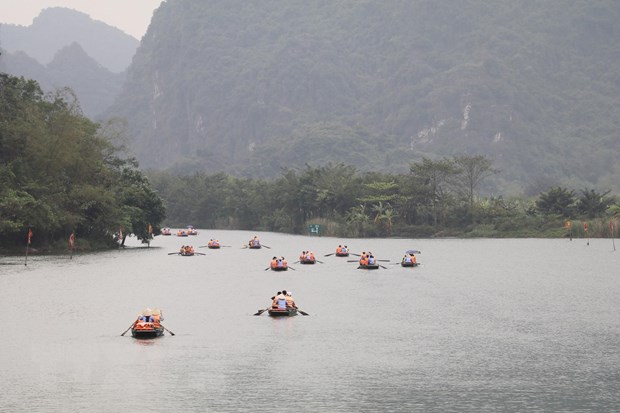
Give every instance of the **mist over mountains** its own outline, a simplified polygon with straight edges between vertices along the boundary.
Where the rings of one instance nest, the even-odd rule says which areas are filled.
[[[85,115],[95,118],[111,105],[120,92],[125,76],[124,71],[130,63],[139,43],[136,39],[105,23],[93,20],[85,14],[74,10],[63,8],[49,8],[43,10],[29,27],[0,24],[0,48],[4,50],[0,63],[0,70],[16,76],[23,76],[37,81],[46,92],[68,87],[73,90]]]
[[[114,103],[100,118],[121,117],[127,120],[130,145],[143,167],[172,170],[182,173],[223,171],[239,175],[265,177],[279,175],[281,168],[342,162],[367,170],[406,172],[410,162],[425,156],[485,155],[501,172],[493,183],[497,191],[532,194],[554,185],[620,190],[620,137],[620,2],[605,0],[596,2],[552,0],[536,3],[525,0],[491,2],[476,0],[441,2],[429,0],[394,0],[387,3],[367,0],[264,0],[253,2],[238,0],[168,0],[160,5],[126,73],[126,81]],[[81,79],[103,86],[91,63],[83,65],[92,74]],[[104,64],[80,43],[84,51],[100,64]],[[116,90],[108,85],[108,98]],[[74,57],[80,53],[72,45]]]

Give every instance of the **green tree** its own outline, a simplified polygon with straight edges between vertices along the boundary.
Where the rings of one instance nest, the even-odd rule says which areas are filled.
[[[474,218],[474,203],[476,194],[480,185],[484,179],[499,172],[492,167],[492,161],[481,155],[471,156],[463,155],[454,158],[454,164],[458,170],[456,176],[456,180],[460,189],[464,194],[468,202],[468,208],[471,221],[473,222]]]
[[[575,213],[575,204],[576,200],[574,191],[561,187],[553,187],[548,192],[540,194],[538,200],[536,200],[536,207],[538,211],[544,214],[556,214],[562,217],[569,218]]]
[[[603,193],[599,193],[592,189],[586,189],[581,190],[581,194],[577,201],[576,208],[579,213],[589,218],[596,218],[604,215],[608,207],[614,204],[616,198],[608,196],[610,191]]]

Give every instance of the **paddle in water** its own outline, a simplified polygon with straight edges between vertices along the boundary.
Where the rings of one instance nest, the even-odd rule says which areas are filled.
[[[162,328],[173,336],[176,335],[171,331],[167,329],[167,328],[160,324],[160,325]]]
[[[299,309],[296,310],[304,316],[309,316],[309,314]]]
[[[135,321],[120,335],[123,336],[136,324],[136,321]]]
[[[326,254],[323,256],[327,257],[335,254],[336,253],[332,253],[328,254]]]
[[[266,311],[270,310],[268,309],[270,308],[265,308],[267,309],[258,310],[257,313],[254,314],[254,316],[258,316],[265,312]]]
[[[261,246],[267,248],[267,249],[271,249],[272,248],[264,244],[261,244]]]

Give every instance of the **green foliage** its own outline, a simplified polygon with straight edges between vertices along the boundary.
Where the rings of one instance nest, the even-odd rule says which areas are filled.
[[[546,214],[556,214],[562,217],[570,218],[574,214],[575,208],[575,195],[574,191],[560,187],[550,188],[548,192],[540,194],[539,198],[536,202],[536,206],[539,212]]]
[[[65,89],[45,97],[35,82],[0,74],[0,237],[3,246],[11,239],[19,239],[25,228],[33,228],[36,243],[54,245],[75,231],[77,239],[98,241],[111,239],[114,232],[122,225],[126,234],[133,233],[142,239],[148,236],[148,223],[156,227],[166,214],[162,202],[137,167],[135,162],[117,157],[115,148],[105,139],[98,135],[99,126],[83,116],[71,93]]]

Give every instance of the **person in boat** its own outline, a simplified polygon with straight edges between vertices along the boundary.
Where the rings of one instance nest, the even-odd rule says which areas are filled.
[[[306,254],[305,260],[315,261],[315,256],[313,252],[311,251],[307,251]]]
[[[271,297],[272,303],[272,308],[277,308],[278,306],[277,301],[277,297],[281,295],[282,294],[281,291],[278,291],[275,296]]]
[[[152,314],[152,310],[149,308],[147,308],[141,315],[139,318],[139,321],[144,322],[154,322],[154,319]]]
[[[179,253],[182,254],[185,252],[185,245],[182,245],[180,249]]]
[[[339,254],[343,252],[342,250],[342,246],[341,245],[338,245],[337,249],[336,247],[336,254]]]
[[[274,256],[271,261],[271,268],[275,268],[277,265],[278,260],[276,256]]]
[[[260,244],[260,242],[257,236],[255,234],[254,238],[249,241],[249,246],[259,246]]]
[[[411,264],[412,262],[413,264],[411,255],[409,255],[405,254],[402,260],[402,262],[406,264]]]
[[[360,265],[368,265],[368,256],[365,251],[361,253],[359,261]]]
[[[374,255],[370,254],[367,258],[367,265],[375,265],[376,263],[376,261]]]
[[[286,298],[286,290],[283,290],[280,294],[276,296],[276,304],[278,309],[286,309],[287,305]]]
[[[289,291],[287,291],[285,295],[286,302],[286,306],[290,308],[297,308],[297,307],[292,297],[292,293]]]
[[[341,251],[342,253],[346,253],[350,252],[348,250],[348,246],[345,245],[344,248],[343,246]]]
[[[307,251],[302,251],[302,252],[299,258],[300,261],[305,261],[307,257]]]

